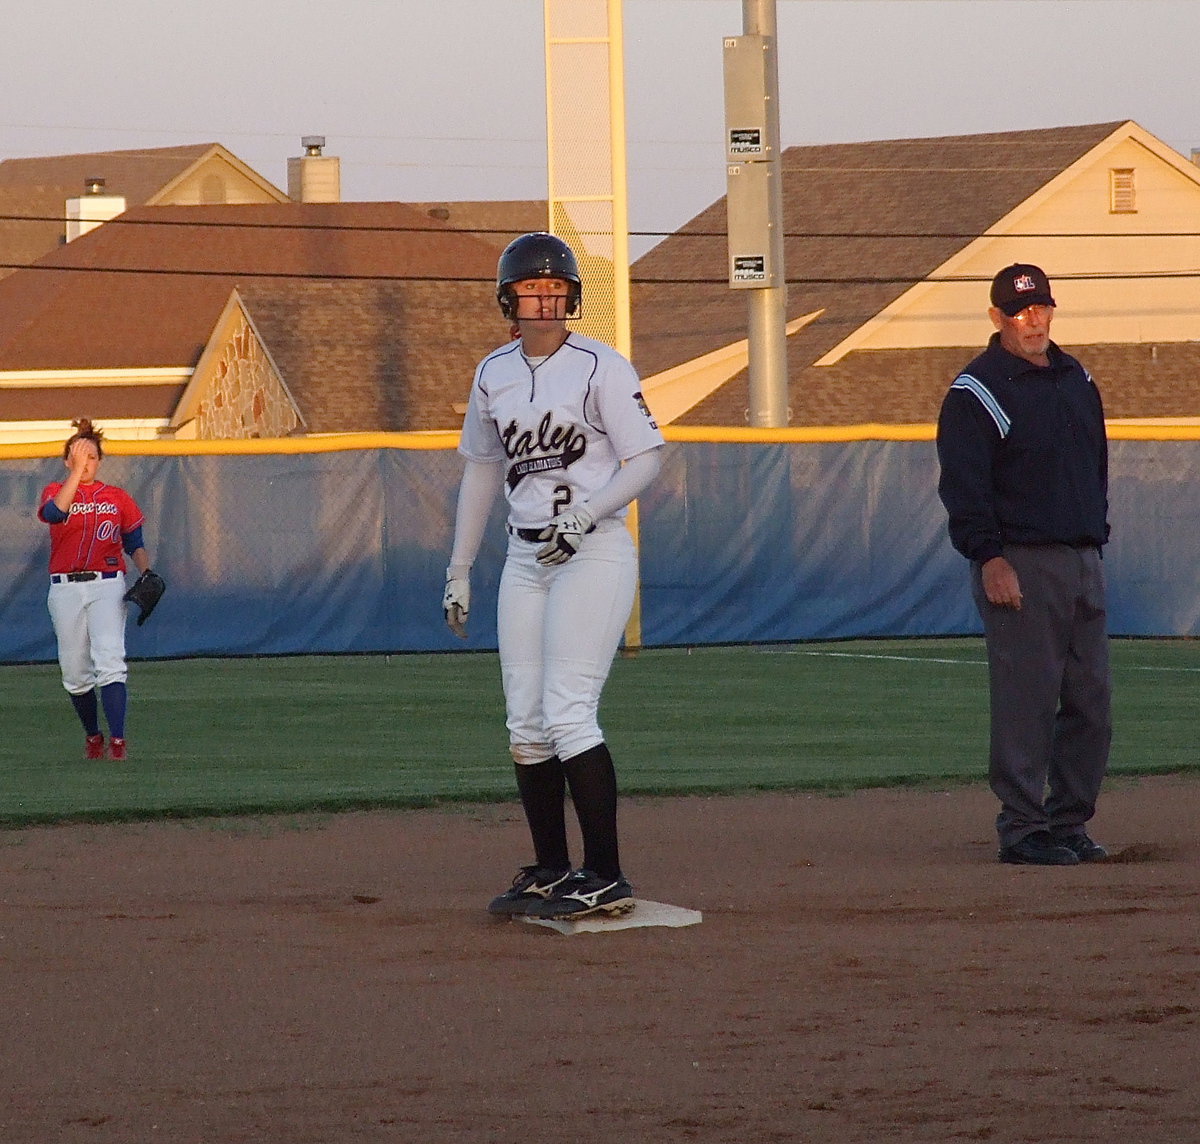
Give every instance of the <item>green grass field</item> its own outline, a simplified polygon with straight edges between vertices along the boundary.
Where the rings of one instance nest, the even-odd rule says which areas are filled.
[[[497,659],[494,653],[144,662],[132,664],[128,762],[84,762],[81,733],[53,665],[0,667],[0,708],[6,713],[0,747],[0,824],[11,826],[58,821],[271,813],[513,799],[515,790],[507,748]],[[617,659],[603,700],[602,719],[625,793],[669,794],[777,789],[838,790],[898,784],[946,784],[985,780],[987,727],[986,669],[981,640],[946,639],[655,650]],[[1113,641],[1116,727],[1112,774],[1160,773],[1200,769],[1195,710],[1200,681],[1200,640]]]

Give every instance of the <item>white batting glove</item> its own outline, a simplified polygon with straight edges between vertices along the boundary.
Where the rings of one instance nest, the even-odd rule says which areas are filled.
[[[466,626],[469,613],[470,599],[470,584],[468,578],[451,577],[448,573],[442,603],[446,622],[452,632],[460,639],[466,639],[467,635]]]
[[[565,563],[578,551],[584,536],[592,526],[594,521],[591,512],[584,506],[579,506],[564,514],[555,517],[551,524],[553,534],[547,543],[537,551],[536,558],[538,563],[545,566],[551,566]]]

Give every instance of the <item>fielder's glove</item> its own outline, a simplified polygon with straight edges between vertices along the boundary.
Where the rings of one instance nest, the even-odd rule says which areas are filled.
[[[162,577],[148,568],[125,593],[124,600],[136,604],[141,611],[137,619],[138,626],[143,625],[154,610],[166,589],[166,584]]]
[[[553,531],[548,541],[536,554],[537,563],[546,566],[551,566],[564,563],[578,551],[584,535],[593,528],[593,516],[585,506],[579,506],[566,513],[555,517],[550,526]]]
[[[460,639],[466,639],[467,635],[466,626],[469,613],[470,597],[470,586],[468,578],[451,577],[448,573],[442,603],[446,622],[452,632]]]

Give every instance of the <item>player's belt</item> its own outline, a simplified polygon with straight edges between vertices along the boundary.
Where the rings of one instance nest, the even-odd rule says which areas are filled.
[[[509,524],[508,529],[509,534],[523,541],[531,543],[549,540],[554,531],[548,526],[539,529],[529,528],[515,528]]]
[[[548,525],[541,529],[525,528],[518,528],[508,525],[507,529],[510,535],[529,543],[548,541],[553,535],[553,527]],[[587,534],[595,531],[595,523],[586,530]]]
[[[101,572],[89,571],[61,574],[51,574],[51,583],[59,584],[69,582],[86,582],[98,579],[112,579],[120,574],[116,571]]]

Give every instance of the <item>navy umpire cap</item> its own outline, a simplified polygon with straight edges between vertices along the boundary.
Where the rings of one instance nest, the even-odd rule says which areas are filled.
[[[1033,264],[1013,264],[998,272],[993,280],[990,295],[991,303],[1011,318],[1030,305],[1047,305],[1055,308],[1056,304],[1051,294],[1049,281],[1043,270]]]

